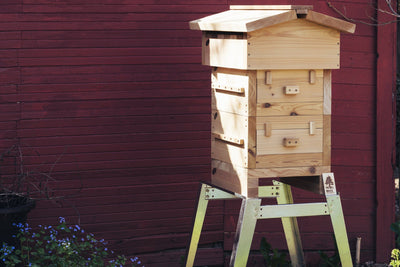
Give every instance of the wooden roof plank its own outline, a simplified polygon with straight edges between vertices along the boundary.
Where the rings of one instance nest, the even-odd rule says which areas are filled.
[[[297,19],[296,11],[292,10],[287,12],[286,12],[265,18],[257,20],[247,23],[246,27],[248,32],[254,31],[265,27],[275,25],[284,22]]]
[[[295,10],[230,10],[196,20],[190,22],[190,29],[194,30],[211,31],[243,32],[250,32],[265,27],[292,20],[297,18]]]
[[[297,19],[297,14],[306,14],[305,19],[312,22],[344,32],[351,33],[355,33],[355,24],[333,17],[310,10],[313,6],[286,5],[278,6],[261,6],[255,5],[253,6],[231,6],[230,10],[212,15],[196,20],[190,22],[190,29],[194,30],[209,31],[238,32],[251,32],[262,28]]]
[[[323,14],[313,11],[310,10],[307,14],[306,19],[312,22],[325,26],[337,29],[337,30],[349,33],[354,33],[355,31],[356,25],[352,23],[339,19]]]
[[[294,10],[301,9],[299,10],[309,9],[313,9],[313,6],[311,5],[230,5],[230,9],[233,10]]]

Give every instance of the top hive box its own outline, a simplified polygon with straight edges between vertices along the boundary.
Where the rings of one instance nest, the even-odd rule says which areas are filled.
[[[266,69],[338,69],[340,65],[340,32],[354,33],[355,29],[354,24],[312,11],[312,6],[278,5],[280,6],[231,6],[230,10],[190,22],[190,29],[203,31],[202,46],[202,64],[212,66],[247,70]]]

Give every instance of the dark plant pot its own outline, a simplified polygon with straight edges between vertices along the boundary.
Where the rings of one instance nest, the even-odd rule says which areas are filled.
[[[0,245],[4,242],[14,246],[19,247],[17,240],[15,237],[18,232],[18,228],[14,224],[25,223],[27,218],[29,211],[35,207],[35,200],[25,196],[17,194],[0,194]]]

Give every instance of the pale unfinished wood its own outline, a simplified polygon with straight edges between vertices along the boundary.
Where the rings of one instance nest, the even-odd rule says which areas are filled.
[[[315,129],[323,129],[323,115],[317,115],[315,116],[285,116],[287,117],[276,116],[258,117],[256,118],[257,130],[264,130],[264,123],[270,123],[271,130],[296,129],[308,129],[310,121],[314,122]]]
[[[316,82],[316,71],[314,70],[310,70],[309,73],[309,83],[311,84],[315,84]]]
[[[230,143],[225,142],[219,139],[213,138],[211,142],[211,158],[216,159],[233,164],[239,166],[244,167],[248,167],[252,168],[255,162],[249,162],[248,157],[248,151],[244,149],[244,146],[234,145]]]
[[[269,103],[261,103],[257,104],[257,116],[288,116],[311,115],[321,115],[323,111],[323,102],[304,102],[296,103],[298,102],[288,103],[278,103],[273,102]]]
[[[232,86],[226,87],[228,86],[223,86],[220,84],[212,84],[212,88],[222,90],[222,91],[226,91],[236,93],[243,94],[245,91],[243,87],[238,87]]]
[[[324,78],[323,82],[324,98],[323,96],[324,102],[323,100],[324,108],[324,115],[331,115],[332,111],[331,110],[332,103],[331,105],[332,93],[332,79],[331,70],[324,70]]]
[[[322,159],[323,153],[302,153],[300,154],[288,154],[266,155],[258,155],[257,157],[256,168],[268,168],[289,167],[293,167],[316,166],[322,166]]]
[[[248,140],[248,135],[249,129],[248,125],[249,117],[247,116],[215,110],[213,110],[211,116],[212,133],[221,134],[237,139],[243,140]]]
[[[323,132],[324,130],[323,137],[323,146],[324,144],[323,151],[323,164],[329,166],[331,165],[331,116],[329,115],[324,115],[324,125]]]
[[[283,183],[305,190],[310,191],[317,194],[323,195],[324,193],[324,188],[322,178],[320,175],[316,176],[302,177],[283,177],[279,180]],[[319,174],[330,172],[330,171],[323,170],[322,172],[319,172]],[[321,167],[321,169],[322,169],[326,167]]]
[[[284,87],[284,91],[285,95],[296,95],[300,93],[300,87],[297,85],[289,85],[291,86],[286,86]]]
[[[283,140],[283,146],[286,147],[296,147],[300,145],[300,138],[296,137],[288,137],[290,138],[285,137]]]
[[[264,71],[261,70],[257,72],[257,81],[258,85],[257,90],[257,102],[259,103],[271,101],[274,102],[305,102],[318,101],[322,102],[323,98],[323,83],[324,81],[323,70],[315,70],[315,84],[309,84],[309,70],[274,70],[270,71],[274,81],[267,85],[263,82],[265,75]],[[299,93],[295,95],[286,95],[284,91],[285,86],[298,85],[301,89]]]
[[[315,135],[316,133],[316,123],[314,121],[310,121],[309,124],[309,135]]]
[[[340,31],[350,32],[354,25],[311,11],[309,6],[233,6],[230,10],[191,22],[191,28],[206,31],[203,35],[203,63],[214,67],[212,74],[212,133],[211,137],[212,177],[213,184],[247,196],[257,196],[258,182],[260,178],[282,177],[298,177],[298,184],[303,176],[314,176],[330,171],[331,153],[331,69],[339,69],[340,49]]]
[[[263,178],[275,178],[280,177],[282,180],[282,177],[289,177],[288,180],[292,177],[301,176],[309,176],[318,175],[325,172],[330,171],[330,166],[313,166],[309,167],[294,167],[272,168],[266,168],[248,169],[248,180]]]
[[[256,117],[252,116],[253,117],[249,117],[249,122],[248,145],[244,148],[247,150],[248,164],[248,168],[255,168],[256,158],[257,152],[257,140],[256,121]]]
[[[249,69],[335,69],[339,68],[340,52],[340,32],[335,29],[329,28],[301,19],[291,21],[258,30],[248,34],[248,41],[247,56],[248,54],[247,67]]]
[[[208,45],[209,39],[207,36],[207,33],[203,32],[202,35],[202,64],[205,65],[210,65],[210,50]]]
[[[309,177],[314,177],[323,173],[330,172],[330,166],[293,167],[275,168],[264,168],[252,169],[244,168],[214,159],[211,164],[212,168],[212,184],[249,197],[256,197],[258,194],[259,179],[266,178],[275,178],[279,177],[289,184],[291,183],[286,181],[291,178],[293,183],[299,182],[303,179],[305,180],[303,188],[307,190],[313,187],[318,189],[318,186],[312,186]]]
[[[240,94],[236,94],[214,89],[212,91],[212,108],[217,110],[249,116],[256,116],[256,89],[257,85],[256,76],[256,71],[250,71],[230,69],[220,68],[216,68],[212,73],[211,77],[212,81],[212,84],[217,84],[222,87],[231,87],[243,88],[244,92]]]
[[[342,20],[323,14],[313,11],[310,10],[307,14],[306,19],[313,22],[329,27],[335,28],[341,31],[349,33],[354,33],[355,31],[356,25],[352,23]]]
[[[212,88],[229,90],[229,88],[240,88],[241,93],[248,92],[249,86],[249,71],[230,69],[218,68],[212,71],[211,78],[211,84]]]
[[[271,85],[272,83],[272,72],[270,71],[265,71],[265,84],[267,85]]]
[[[322,152],[322,145],[323,133],[322,129],[317,129],[315,135],[309,135],[309,129],[294,129],[292,130],[272,130],[271,137],[265,137],[264,131],[257,131],[257,156],[266,155],[286,154],[301,153],[315,153]],[[297,140],[297,143],[294,142]]]
[[[248,169],[235,166],[231,164],[217,160],[212,160],[211,167],[212,165],[212,173],[211,180],[213,184],[248,197],[256,197],[258,193],[258,179],[256,178],[249,180]]]
[[[212,135],[214,138],[219,139],[226,142],[238,145],[243,145],[244,143],[244,139],[239,138],[230,136],[225,134],[218,133],[214,133],[213,131]]]
[[[257,5],[232,5],[229,10],[189,22],[190,29],[195,30],[209,31],[232,32],[251,32],[266,27],[297,19],[297,14],[305,16],[307,20],[312,22],[341,31],[349,33],[355,33],[355,24],[320,13],[311,10],[313,6],[309,5]]]
[[[272,123],[270,122],[265,122],[264,125],[265,135],[266,137],[270,137],[272,133]]]
[[[207,38],[206,36],[206,40],[202,42],[206,45],[203,48],[204,53],[208,58],[203,57],[203,65],[206,65],[222,67],[242,69],[246,69],[247,63],[247,40],[235,39],[227,39]]]
[[[230,5],[230,9],[233,10],[294,10],[301,9],[299,10],[309,9],[307,10],[313,9],[313,6],[311,5]]]
[[[212,31],[229,32],[248,32],[288,21],[298,19],[295,10],[229,10],[196,20],[190,22],[189,25],[192,30]]]
[[[228,164],[224,162],[216,160],[212,160],[211,165],[212,171],[211,169],[212,177],[212,184],[223,188],[243,195],[247,195],[247,171],[243,168],[239,169],[232,165],[233,164]]]
[[[250,115],[251,113],[249,108],[248,99],[246,96],[240,96],[229,94],[224,93],[226,92],[215,90],[217,89],[212,89],[212,97],[211,101],[212,105],[212,109],[216,109],[222,111],[239,114],[242,115]],[[255,114],[255,111],[253,111],[253,114]]]
[[[229,138],[236,139],[240,142],[231,142],[232,144],[220,141],[221,140],[230,142],[230,139],[224,139],[219,136],[215,139],[212,140],[212,158],[219,159],[223,161],[230,162],[237,165],[250,168],[255,167],[256,147],[256,121],[255,117],[244,116],[237,114],[219,111],[214,111],[212,115],[212,132],[227,134]],[[244,143],[240,141],[244,139]]]

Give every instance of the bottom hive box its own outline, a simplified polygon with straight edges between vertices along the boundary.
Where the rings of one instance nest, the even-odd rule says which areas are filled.
[[[227,190],[249,197],[258,197],[258,193],[259,179],[266,178],[275,178],[284,177],[288,179],[291,177],[301,177],[316,176],[330,172],[330,166],[312,166],[296,167],[274,168],[245,168],[237,166],[218,160],[212,159],[212,175],[211,180],[212,184]]]

